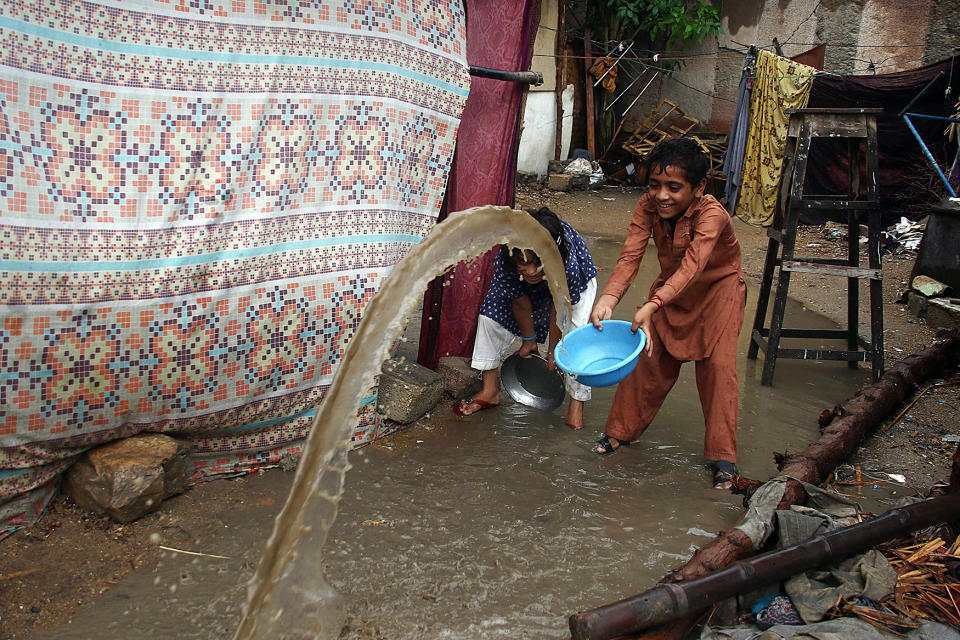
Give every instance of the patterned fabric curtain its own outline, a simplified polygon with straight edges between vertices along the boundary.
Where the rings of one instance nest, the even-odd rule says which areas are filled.
[[[454,211],[485,205],[513,205],[521,100],[526,86],[515,83],[474,77],[463,115],[448,195],[447,210]],[[444,286],[432,286],[426,298],[421,338],[420,363],[433,367],[441,356],[471,356],[480,305],[492,278],[493,252],[483,257],[460,264],[444,277]],[[467,56],[471,65],[508,70],[525,70],[529,68],[533,46],[533,32],[539,21],[539,0],[507,0],[496,2],[467,0]]]
[[[772,222],[782,168],[789,119],[785,110],[806,107],[816,69],[761,50],[756,61],[756,72],[750,103],[750,127],[748,131],[735,213],[747,222],[766,226]]]
[[[144,0],[0,0],[0,299],[0,529],[32,521],[47,500],[57,475],[87,448],[141,432],[165,432],[190,439],[194,447],[194,476],[242,472],[297,450],[368,301],[396,262],[434,226],[438,214],[470,81],[465,55],[465,16],[459,3],[424,0],[296,2]],[[363,442],[378,434],[374,389],[358,419],[355,439]]]

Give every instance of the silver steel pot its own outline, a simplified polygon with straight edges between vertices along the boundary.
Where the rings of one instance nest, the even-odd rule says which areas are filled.
[[[542,356],[533,354],[527,359],[514,354],[506,359],[501,367],[501,378],[504,389],[513,400],[524,405],[549,411],[561,405],[565,398],[565,391],[563,377],[560,372],[547,370],[546,361]]]

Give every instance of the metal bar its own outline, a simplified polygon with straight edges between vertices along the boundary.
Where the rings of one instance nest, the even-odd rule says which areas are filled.
[[[646,73],[645,69],[642,74],[636,78],[618,95],[604,109],[604,113],[608,110],[624,95],[641,79],[643,78]]]
[[[904,116],[913,106],[932,86],[940,77],[944,75],[944,71],[940,70],[908,104],[897,114],[900,116]],[[952,64],[952,57],[951,59],[951,66]]]
[[[920,145],[926,158],[936,171],[941,180],[944,184],[950,196],[955,198],[958,195],[949,182],[949,181],[933,157],[928,148],[911,121],[910,117],[917,114],[905,113],[902,118],[911,132]]]
[[[600,83],[619,62],[633,46],[635,42],[631,42],[630,44],[623,52],[605,72],[596,81],[593,86],[595,87],[599,85]],[[622,46],[622,43],[619,44]]]
[[[476,66],[469,66],[469,74],[473,76],[532,85],[537,86],[544,84],[543,77],[540,72],[528,71],[512,71],[493,69]]]
[[[634,100],[626,109],[620,116],[625,116],[636,103],[657,77],[659,75],[659,71],[654,71],[653,75]]]
[[[952,122],[960,123],[960,119],[956,118],[923,114],[913,113],[911,112],[904,115],[909,115],[910,117],[914,117],[930,119]]]

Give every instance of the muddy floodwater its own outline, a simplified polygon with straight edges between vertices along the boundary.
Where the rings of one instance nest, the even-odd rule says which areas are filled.
[[[349,455],[352,464],[338,518],[322,552],[329,581],[342,595],[349,615],[342,638],[567,638],[566,615],[645,590],[718,532],[734,523],[742,511],[740,497],[711,489],[702,457],[703,423],[691,365],[687,365],[663,409],[640,443],[601,459],[590,451],[603,426],[614,388],[596,389],[585,410],[586,429],[575,433],[564,425],[563,406],[549,413],[511,403],[504,393],[502,406],[460,420],[444,407],[424,426],[415,426]],[[275,470],[245,478],[242,502],[210,505],[210,519],[189,550],[223,557],[194,556],[167,551],[157,568],[136,570],[46,638],[230,638],[236,628],[245,588],[293,475]],[[797,451],[818,436],[816,418],[820,411],[851,395],[867,374],[838,363],[779,361],[773,388],[759,385],[761,359],[752,363],[743,357],[739,363],[741,390],[739,466],[743,475],[763,479],[776,473],[772,451]],[[655,275],[655,255],[647,255],[635,285],[620,304],[614,318],[629,319]],[[604,286],[620,249],[619,242],[587,237]],[[830,322],[793,304],[788,310],[789,326],[832,328]],[[740,345],[744,355],[758,291],[751,287]],[[165,529],[159,517],[157,533],[161,545]]]

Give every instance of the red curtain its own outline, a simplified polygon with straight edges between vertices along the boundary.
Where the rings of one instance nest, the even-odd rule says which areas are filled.
[[[517,83],[474,77],[461,121],[445,204],[440,215],[441,221],[449,212],[485,205],[513,205],[521,102],[526,87]],[[419,362],[433,369],[441,356],[471,356],[479,309],[491,279],[494,251],[473,261],[461,263],[430,286],[425,298],[420,341]],[[470,65],[506,70],[527,70],[530,64],[534,39],[539,21],[539,0],[466,0],[467,28],[467,57]]]

